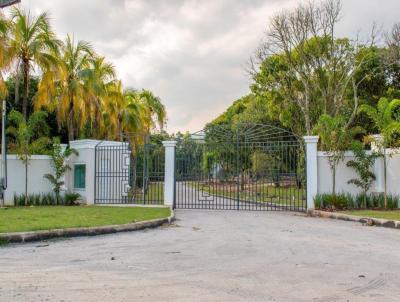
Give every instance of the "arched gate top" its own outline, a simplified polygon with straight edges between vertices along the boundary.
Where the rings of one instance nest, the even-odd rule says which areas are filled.
[[[238,123],[233,125],[225,124],[213,125],[209,124],[202,130],[192,134],[192,139],[210,142],[231,142],[235,141],[252,143],[263,142],[272,142],[301,141],[301,137],[286,129],[278,127],[274,125],[251,123]]]

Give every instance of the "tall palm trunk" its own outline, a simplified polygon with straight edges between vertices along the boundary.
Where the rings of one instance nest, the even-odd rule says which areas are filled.
[[[332,169],[332,195],[335,196],[336,196],[336,167],[335,165]]]
[[[20,77],[19,64],[18,64],[15,77],[15,91],[14,95],[15,93],[14,100],[16,105],[19,104],[19,91]]]
[[[69,141],[73,141],[74,139],[74,131],[75,133],[74,124],[74,109],[73,98],[71,95],[70,98],[69,110],[68,119],[68,137]]]
[[[28,115],[28,104],[29,86],[29,63],[28,61],[24,61],[23,66],[23,72],[24,84],[24,88],[23,103],[22,107],[24,119],[26,122]]]

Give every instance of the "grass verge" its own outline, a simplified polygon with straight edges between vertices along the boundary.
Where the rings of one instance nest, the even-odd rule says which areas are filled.
[[[383,219],[392,220],[396,220],[400,221],[400,210],[383,211],[375,210],[359,210],[355,211],[342,211],[341,213],[350,215],[366,217]]]
[[[58,206],[46,207],[24,207],[6,208],[0,209],[0,233],[30,231],[58,229],[78,227],[87,227],[124,224],[160,218],[164,218],[170,216],[170,209],[166,208],[130,207],[106,207],[84,206],[69,207],[63,206]]]
[[[294,186],[280,187],[275,187],[262,184],[256,184],[251,187],[239,192],[239,199],[243,201],[249,201],[263,203],[272,203],[297,207],[302,207],[305,203],[306,194],[304,189],[300,189]],[[201,183],[191,182],[187,182],[194,189],[201,192],[202,191],[218,197],[224,197],[233,199],[237,199],[238,195],[237,194],[236,185],[219,186],[207,185]]]

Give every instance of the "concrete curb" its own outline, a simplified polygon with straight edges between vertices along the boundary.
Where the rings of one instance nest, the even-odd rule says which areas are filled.
[[[53,238],[64,237],[91,236],[122,232],[126,232],[158,227],[167,223],[169,224],[175,220],[175,213],[171,208],[171,214],[169,217],[150,220],[133,223],[118,225],[99,226],[95,227],[72,228],[48,230],[24,232],[4,233],[0,234],[0,242],[7,243],[20,243],[45,240]]]
[[[400,221],[392,220],[381,219],[368,217],[357,216],[344,214],[342,213],[328,212],[317,210],[311,210],[313,211],[308,211],[308,215],[314,217],[328,218],[341,220],[348,221],[358,222],[370,226],[376,226],[390,228],[400,229]]]

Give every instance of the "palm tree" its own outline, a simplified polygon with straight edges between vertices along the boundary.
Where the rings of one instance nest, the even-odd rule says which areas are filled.
[[[11,126],[7,128],[7,133],[11,135],[14,139],[15,149],[19,158],[25,164],[25,206],[28,202],[28,167],[31,155],[34,154],[40,154],[44,152],[49,142],[48,133],[49,135],[49,128],[46,122],[47,113],[43,111],[34,112],[26,122],[23,115],[19,112],[14,110],[9,113],[9,119]]]
[[[387,157],[386,148],[397,147],[395,143],[394,134],[400,134],[400,121],[394,118],[395,112],[400,106],[400,99],[394,99],[391,101],[385,98],[381,98],[378,102],[377,106],[375,107],[366,104],[360,105],[359,112],[365,113],[372,120],[382,137],[382,141],[376,141],[381,146],[383,155],[384,165],[384,202],[385,210],[387,207]]]
[[[151,91],[147,90],[142,90],[139,94],[143,104],[144,104],[148,111],[149,115],[148,117],[150,121],[150,128],[156,128],[158,124],[160,129],[162,129],[166,121],[166,110],[159,97],[155,96]]]
[[[102,128],[102,132],[104,136],[110,139],[124,139],[124,134],[136,134],[135,139],[138,133],[142,131],[144,120],[144,113],[145,109],[142,103],[138,101],[138,95],[136,91],[131,89],[123,90],[122,83],[119,81],[114,81],[108,85],[108,96],[106,100],[103,104],[103,111],[102,115],[104,123]],[[134,137],[130,137],[131,141]]]
[[[88,78],[91,73],[90,66],[94,56],[94,51],[89,43],[84,41],[79,41],[75,44],[73,39],[68,35],[65,41],[61,47],[59,62],[60,70],[58,76],[56,73],[50,74],[48,82],[54,83],[52,88],[46,89],[39,86],[39,92],[34,106],[39,109],[43,106],[56,111],[58,122],[60,126],[66,124],[68,132],[68,138],[71,142],[79,133],[78,125],[81,125],[90,114],[88,102],[92,100],[91,96],[93,96],[92,86],[87,84]]]
[[[7,89],[4,80],[3,75],[3,71],[7,69],[8,69],[11,59],[10,61],[8,42],[8,35],[10,27],[10,23],[4,16],[0,11],[0,95],[4,97],[5,97],[7,93]]]
[[[29,80],[31,72],[36,66],[42,71],[52,68],[52,66],[57,65],[57,54],[60,43],[51,28],[48,16],[45,12],[36,17],[32,17],[29,12],[27,13],[17,8],[13,8],[11,15],[11,22],[9,46],[9,55],[13,60],[15,65],[16,85],[16,91],[18,91],[19,83],[19,76],[22,75],[23,79],[23,102],[22,107],[24,120],[27,119],[29,85]],[[16,103],[19,99],[18,93],[16,93]]]
[[[85,104],[89,107],[85,110],[89,112],[90,120],[89,118],[90,126],[91,136],[100,137],[100,126],[102,122],[102,108],[109,97],[113,98],[117,92],[114,88],[116,75],[115,67],[106,61],[104,57],[96,56],[90,61],[90,67],[87,71],[86,84],[91,94],[89,97],[90,101]]]

